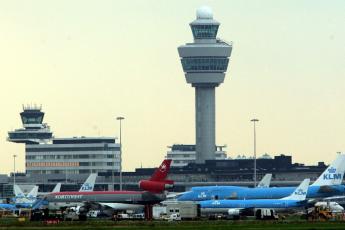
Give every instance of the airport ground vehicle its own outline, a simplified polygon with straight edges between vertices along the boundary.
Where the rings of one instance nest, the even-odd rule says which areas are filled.
[[[64,220],[67,221],[75,221],[79,220],[79,216],[76,212],[72,211],[69,212],[64,215]]]
[[[180,214],[178,213],[174,213],[170,215],[168,219],[168,221],[181,221],[182,219]]]
[[[265,220],[278,220],[279,218],[279,217],[276,213],[274,209],[268,209],[264,208],[262,209],[258,209],[255,211],[255,215],[256,219]]]
[[[308,211],[308,220],[328,220],[332,218],[333,218],[332,212],[328,207],[316,206],[310,211]]]
[[[174,203],[171,203],[167,204],[166,211],[166,213],[169,218],[174,214],[179,214],[179,217],[184,220],[191,219],[196,219],[200,217],[200,205],[196,203],[192,202],[178,202]]]
[[[121,214],[117,214],[117,220],[122,220],[129,219],[129,214],[125,213],[119,213]]]
[[[153,219],[159,220],[160,219],[164,219],[167,215],[167,207],[164,205],[156,205],[152,207],[152,208]]]

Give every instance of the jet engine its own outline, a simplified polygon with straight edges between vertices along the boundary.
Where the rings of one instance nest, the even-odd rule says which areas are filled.
[[[154,193],[160,193],[167,189],[172,188],[173,188],[173,181],[166,180],[164,181],[154,181],[146,180],[143,180],[139,181],[139,187],[140,189]]]
[[[239,216],[240,214],[240,210],[238,209],[229,209],[228,211],[228,215],[233,216]]]

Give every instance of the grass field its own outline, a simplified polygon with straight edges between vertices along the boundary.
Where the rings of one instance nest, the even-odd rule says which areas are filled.
[[[232,221],[228,220],[210,221],[205,220],[203,221],[186,221],[174,222],[152,221],[148,222],[144,221],[121,221],[117,222],[104,220],[98,221],[97,220],[81,222],[64,222],[54,225],[46,225],[41,222],[19,222],[15,219],[11,220],[4,220],[0,219],[0,229],[72,229],[76,230],[89,229],[114,229],[118,230],[125,229],[160,229],[164,230],[177,229],[203,230],[210,229],[222,230],[223,229],[265,229],[263,230],[277,229],[345,229],[345,222],[336,221],[320,222],[292,221],[254,221],[250,220]]]

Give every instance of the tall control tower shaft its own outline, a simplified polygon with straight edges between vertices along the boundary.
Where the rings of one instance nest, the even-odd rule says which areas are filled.
[[[205,160],[215,159],[216,144],[215,141],[215,89],[219,84],[223,83],[232,49],[231,45],[216,38],[217,33],[220,23],[214,20],[212,10],[207,7],[202,7],[197,10],[197,19],[190,23],[194,39],[194,42],[178,47],[178,50],[187,83],[190,83],[195,88],[196,134],[196,163],[200,164],[205,162]]]

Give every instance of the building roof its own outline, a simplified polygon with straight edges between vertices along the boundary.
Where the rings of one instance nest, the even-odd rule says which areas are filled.
[[[64,138],[54,138],[53,140],[53,144],[76,144],[99,143],[114,143],[116,142],[116,138],[114,137],[87,137],[82,136],[82,137]]]

